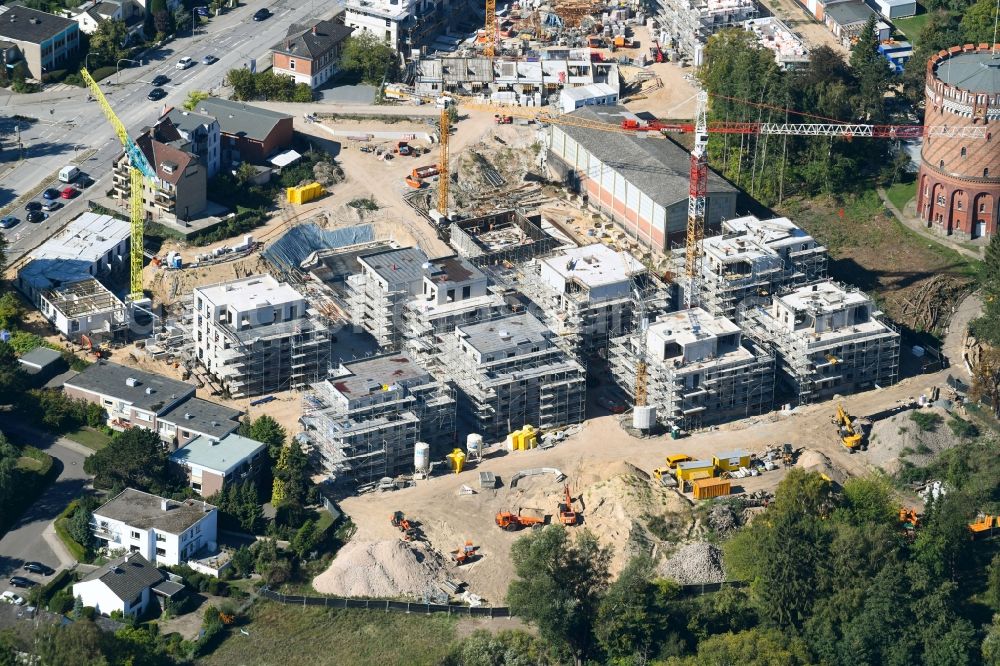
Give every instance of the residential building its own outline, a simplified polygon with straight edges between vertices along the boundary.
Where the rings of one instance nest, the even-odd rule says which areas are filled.
[[[685,239],[690,183],[690,153],[669,139],[657,139],[637,133],[620,134],[582,126],[552,124],[547,135],[547,164],[554,176],[572,189],[580,192],[589,206],[605,213],[624,231],[651,250],[663,252]],[[706,233],[714,233],[723,220],[735,217],[737,190],[710,169],[706,200]],[[622,106],[583,107],[568,115],[572,118],[619,125],[626,119],[643,122]]]
[[[204,497],[210,497],[224,489],[227,485],[256,480],[261,471],[269,466],[266,444],[242,436],[231,432],[220,439],[201,436],[190,441],[170,455],[170,462],[181,468],[184,472],[189,485],[195,492]]]
[[[182,564],[203,550],[214,551],[217,547],[218,512],[216,507],[203,501],[187,500],[179,502],[130,488],[127,488],[93,512],[92,529],[98,544],[111,552],[122,550],[139,554],[152,563],[164,566],[174,566]]]
[[[329,327],[294,288],[268,274],[196,288],[193,292],[194,314],[193,341],[196,358],[232,397],[252,396],[301,387],[325,377],[330,365],[331,340]]]
[[[293,138],[292,116],[283,113],[267,110],[240,102],[231,101],[213,97],[199,101],[196,111],[216,118],[219,124],[222,139],[221,150],[221,167],[228,170],[234,168],[244,161],[253,164],[265,164],[268,158],[291,146]]]
[[[206,208],[207,200],[207,170],[196,154],[160,141],[154,138],[152,129],[147,129],[137,137],[136,143],[155,173],[154,179],[143,179],[143,208],[147,220],[169,225],[185,227]],[[117,158],[114,165],[111,196],[122,201],[130,202],[130,162],[127,153],[122,152]]]
[[[583,421],[586,388],[584,368],[553,342],[554,333],[530,313],[519,313],[494,320],[456,327],[441,356],[443,365],[460,391],[459,414],[470,419],[465,425],[472,432],[480,433],[488,439],[500,440],[514,430],[529,424],[546,430]]]
[[[37,385],[43,383],[65,369],[67,365],[60,351],[44,346],[40,346],[19,356],[18,361],[24,372],[31,376],[33,384]]]
[[[292,77],[298,83],[304,83],[315,89],[323,85],[339,71],[340,56],[344,41],[352,34],[354,28],[329,20],[321,20],[305,25],[291,24],[284,39],[271,48],[273,73]]]
[[[75,63],[80,54],[80,33],[79,26],[75,21],[20,5],[0,5],[0,40],[16,45],[24,60],[30,77],[41,80],[44,73],[68,68]]]
[[[212,178],[219,172],[221,161],[221,132],[219,122],[212,116],[195,111],[188,111],[181,108],[170,108],[160,119],[154,129],[154,135],[157,140],[198,156],[201,163],[205,165],[207,178]]]
[[[645,335],[647,405],[655,409],[656,420],[667,427],[690,430],[766,412],[772,408],[774,395],[775,361],[773,355],[744,343],[739,326],[724,317],[714,317],[700,307],[658,316],[645,330],[614,340],[610,354],[612,374],[620,387],[634,400],[641,336]]]
[[[917,4],[916,0],[866,0],[872,8],[876,10],[884,18],[891,21],[901,18],[911,17],[917,15]]]
[[[665,286],[652,276],[640,262],[627,252],[620,252],[600,243],[589,245],[555,252],[522,265],[515,274],[513,287],[526,295],[543,313],[545,322],[575,355],[583,359],[607,350],[609,339],[623,335],[634,328],[638,311],[634,299],[641,296],[648,319],[667,308],[668,297]]]
[[[303,399],[303,420],[327,470],[339,481],[370,483],[385,477],[413,471],[414,449],[418,441],[427,442],[440,456],[455,443],[456,400],[453,389],[435,378],[406,354],[394,353],[340,365],[331,378],[313,385]]]
[[[828,3],[826,7],[823,22],[844,47],[849,49],[853,45],[870,16],[878,14],[861,0],[845,0],[834,3]],[[879,22],[875,30],[879,33],[879,41],[889,38],[890,30],[886,24]]]
[[[344,23],[347,27],[366,31],[385,41],[405,58],[419,53],[421,47],[430,45],[435,39],[468,18],[471,12],[475,11],[467,0],[347,0],[344,9]]]
[[[494,211],[484,216],[453,221],[449,227],[449,244],[461,255],[480,268],[500,265],[504,263],[519,264],[563,246],[565,241],[558,238],[544,229],[541,214],[526,215],[514,210]]]
[[[620,80],[617,62],[593,61],[588,49],[574,49],[546,55],[539,60],[453,56],[431,56],[418,58],[413,65],[415,79],[414,88],[418,94],[436,96],[444,92],[473,96],[482,96],[493,102],[529,106],[539,106],[553,101],[553,95],[580,87],[602,84],[607,87],[595,89],[604,100],[620,93]]]
[[[807,65],[809,61],[809,53],[804,43],[788,26],[775,16],[769,16],[747,20],[744,24],[744,28],[756,36],[759,44],[772,51],[780,68],[784,70],[793,70]]]
[[[711,35],[724,29],[738,27],[745,21],[756,18],[759,13],[757,2],[753,0],[658,0],[655,6],[661,11],[656,15],[660,25],[676,39],[676,48],[687,56],[695,67],[700,67],[704,60],[704,49]]]
[[[700,275],[696,285],[698,292],[697,303],[714,316],[724,317],[738,323],[741,315],[740,307],[746,299],[780,293],[790,287],[826,278],[828,256],[826,248],[787,218],[763,220],[751,215],[724,221],[721,235],[706,237],[701,243]],[[677,275],[683,275],[686,258],[683,247],[674,251],[672,258],[672,270]],[[680,300],[685,300],[683,279],[678,286]]]
[[[828,281],[802,286],[783,294],[761,299],[745,307],[741,325],[746,334],[776,355],[779,377],[801,404],[809,403],[849,393],[894,384],[898,378],[900,336],[871,300],[861,292]]]
[[[420,295],[424,288],[424,267],[428,262],[428,256],[419,248],[408,247],[379,251],[359,256],[357,260],[361,270],[347,278],[348,302],[353,324],[370,333],[382,348],[391,350],[400,349],[405,329],[404,322],[404,311],[407,303]]]
[[[132,0],[88,0],[79,6],[62,10],[65,16],[77,22],[82,33],[89,35],[94,34],[102,22],[109,20],[119,20],[124,22],[130,38],[134,35],[141,34],[144,24],[144,8]]]
[[[74,219],[64,228],[29,253],[27,262],[17,273],[16,286],[61,334],[73,341],[79,341],[84,334],[92,339],[111,338],[129,325],[127,306],[100,281],[115,286],[124,280],[129,270],[128,256],[131,230],[129,223],[110,216],[86,212]]]
[[[81,600],[84,607],[92,607],[98,614],[108,616],[117,611],[125,616],[142,617],[152,601],[158,598],[167,599],[180,593],[184,588],[182,584],[168,580],[167,576],[138,552],[130,552],[119,557],[114,558],[83,576],[79,581],[72,584],[72,596]]]
[[[563,113],[569,113],[584,106],[601,105],[617,105],[619,98],[619,92],[617,86],[613,87],[606,83],[596,83],[572,88],[564,88],[560,93],[559,99],[560,107]]]
[[[64,390],[68,395],[99,405],[107,412],[108,426],[120,430],[135,427],[143,427],[155,431],[171,450],[200,437],[212,440],[219,440],[238,428],[241,411],[195,397],[195,389],[193,385],[139,369],[101,360],[91,365],[64,383]]]
[[[922,142],[917,194],[917,215],[927,227],[942,235],[953,236],[961,240],[990,239],[997,233],[1000,216],[1000,151],[992,140],[996,131],[987,129],[985,139],[971,139],[959,137],[929,137]],[[1000,61],[988,44],[952,47],[933,56],[927,64],[924,125],[933,127],[966,128],[979,125],[991,128],[1000,118]]]

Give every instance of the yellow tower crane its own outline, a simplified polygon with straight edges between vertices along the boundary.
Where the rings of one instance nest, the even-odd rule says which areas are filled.
[[[485,9],[485,40],[483,52],[484,56],[490,58],[494,57],[496,49],[497,28],[496,23],[496,0],[486,0]]]
[[[440,144],[438,192],[438,212],[447,218],[448,212],[450,171],[449,160],[449,138],[450,128],[449,105],[447,104],[441,109],[440,118]]]
[[[131,220],[130,257],[130,297],[133,302],[144,298],[142,279],[144,226],[145,216],[142,203],[143,189],[147,180],[154,184],[156,179],[155,171],[137,145],[129,136],[124,125],[115,113],[96,82],[86,68],[82,68],[80,73],[90,91],[91,95],[101,108],[123,146],[130,165],[130,216]]]

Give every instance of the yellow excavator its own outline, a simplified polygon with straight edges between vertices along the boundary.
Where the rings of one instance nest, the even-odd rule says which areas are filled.
[[[865,434],[862,426],[859,421],[853,421],[842,404],[838,404],[834,422],[838,428],[838,432],[842,443],[852,454],[864,447]]]

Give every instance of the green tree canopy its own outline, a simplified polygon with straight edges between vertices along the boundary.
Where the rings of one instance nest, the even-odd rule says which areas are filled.
[[[995,0],[979,0],[962,13],[960,27],[964,43],[978,44],[983,43],[992,43],[995,35],[994,28],[997,15],[997,5]]]
[[[248,424],[240,427],[241,434],[259,442],[266,444],[268,448],[268,453],[272,461],[277,461],[287,438],[287,434],[284,428],[272,417],[268,415],[262,415]]]
[[[381,84],[383,80],[391,81],[395,79],[398,69],[398,54],[387,41],[381,39],[371,32],[367,31],[360,31],[345,40],[341,57],[341,68],[346,72],[351,73],[363,81],[375,85]]]
[[[158,494],[172,492],[180,483],[174,471],[170,468],[162,442],[158,434],[145,428],[135,427],[116,434],[107,446],[89,457],[85,462],[85,471],[95,475],[94,487],[119,489],[127,487]]]
[[[859,83],[856,105],[860,120],[867,122],[877,122],[884,119],[884,99],[889,87],[892,74],[888,62],[878,51],[879,42],[876,27],[879,18],[877,14],[872,13],[860,31],[857,41],[852,48],[850,58],[850,66]]]
[[[123,20],[105,20],[98,23],[97,30],[89,37],[90,52],[93,56],[95,66],[113,66],[121,59],[126,57],[127,52],[124,46],[128,36],[128,28]]]

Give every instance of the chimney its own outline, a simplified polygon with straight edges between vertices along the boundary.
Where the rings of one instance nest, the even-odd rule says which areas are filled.
[[[168,504],[169,502],[170,501],[164,498],[161,498],[161,510],[165,512],[168,511],[169,507]]]
[[[311,31],[313,35],[317,35],[317,27],[315,26],[313,26],[311,30]]]

